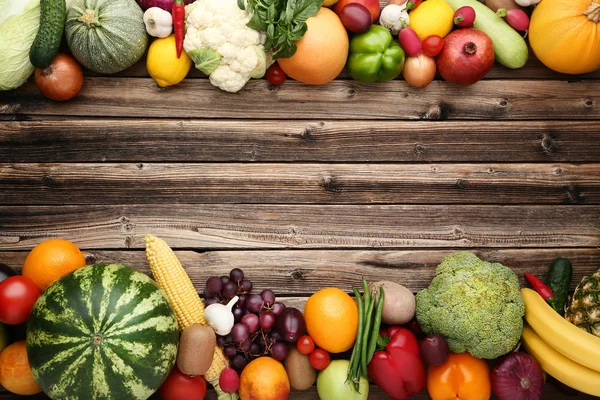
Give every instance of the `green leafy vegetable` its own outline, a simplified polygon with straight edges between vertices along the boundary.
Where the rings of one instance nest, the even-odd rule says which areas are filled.
[[[238,7],[251,13],[252,17],[246,26],[259,31],[266,32],[267,38],[264,46],[266,51],[273,50],[273,58],[287,58],[292,56],[296,51],[297,47],[295,42],[301,39],[307,31],[306,19],[315,16],[319,11],[323,4],[323,0],[246,0],[238,0]]]
[[[204,48],[196,48],[198,49],[191,50],[188,54],[195,64],[195,67],[206,75],[210,75],[219,65],[222,59],[222,56],[216,52],[212,50]]]

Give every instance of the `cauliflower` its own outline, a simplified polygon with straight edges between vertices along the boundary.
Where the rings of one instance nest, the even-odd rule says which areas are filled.
[[[452,352],[459,353],[467,351],[477,358],[493,359],[510,352],[515,348],[521,336],[523,326],[524,304],[520,291],[518,278],[512,270],[498,263],[491,263],[483,261],[470,252],[460,252],[445,257],[436,269],[436,275],[428,288],[419,292],[416,297],[416,317],[423,331],[428,334],[440,334],[446,338],[449,347]]]
[[[197,0],[186,7],[186,32],[184,42],[184,49],[195,63],[197,68],[209,76],[211,84],[229,92],[236,92],[243,88],[247,81],[251,78],[258,78],[263,77],[270,61],[263,47],[267,35],[245,26],[251,20],[251,14],[239,8],[236,0]]]

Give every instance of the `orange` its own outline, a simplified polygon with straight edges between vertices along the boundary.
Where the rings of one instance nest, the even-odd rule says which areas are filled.
[[[356,337],[358,326],[358,308],[354,300],[346,293],[340,289],[336,288],[325,288],[312,295],[308,300],[305,307],[304,315],[306,324],[306,328],[316,345],[331,353],[340,353],[348,350],[353,347]]]
[[[76,245],[69,241],[62,239],[53,239],[42,242],[33,249],[26,258],[22,270],[22,275],[31,278],[42,291],[59,278],[77,269],[86,265],[85,257]]]
[[[307,19],[308,31],[297,43],[297,51],[291,58],[282,58],[277,60],[279,65],[288,76],[296,80],[307,84],[318,85],[328,83],[337,77],[343,70],[348,56],[349,42],[348,35],[338,16],[331,10],[323,7],[315,16]]]
[[[250,362],[242,371],[240,379],[239,393],[241,400],[284,400],[288,398],[290,393],[290,385],[287,373],[282,363],[270,357],[260,357]]]
[[[28,360],[26,349],[26,342],[23,340],[14,343],[5,348],[0,355],[0,385],[9,391],[19,395],[33,395],[41,392],[42,390],[35,380],[32,373]]]

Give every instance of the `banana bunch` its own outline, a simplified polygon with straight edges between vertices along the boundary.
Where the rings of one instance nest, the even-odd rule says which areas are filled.
[[[593,335],[577,327],[566,320],[548,305],[538,293],[530,289],[524,288],[521,292],[526,307],[525,316],[528,326],[523,327],[522,342],[524,347],[538,362],[544,371],[563,383],[582,392],[595,396],[600,396],[600,338]]]

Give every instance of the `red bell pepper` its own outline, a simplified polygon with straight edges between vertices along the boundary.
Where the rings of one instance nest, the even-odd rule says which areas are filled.
[[[421,359],[419,349],[418,341],[412,332],[405,328],[396,326],[392,326],[385,333],[389,341],[384,350],[375,352],[374,356],[368,366],[368,373],[370,378],[389,396],[396,400],[404,400],[423,391],[426,385],[426,373],[424,364]]]

